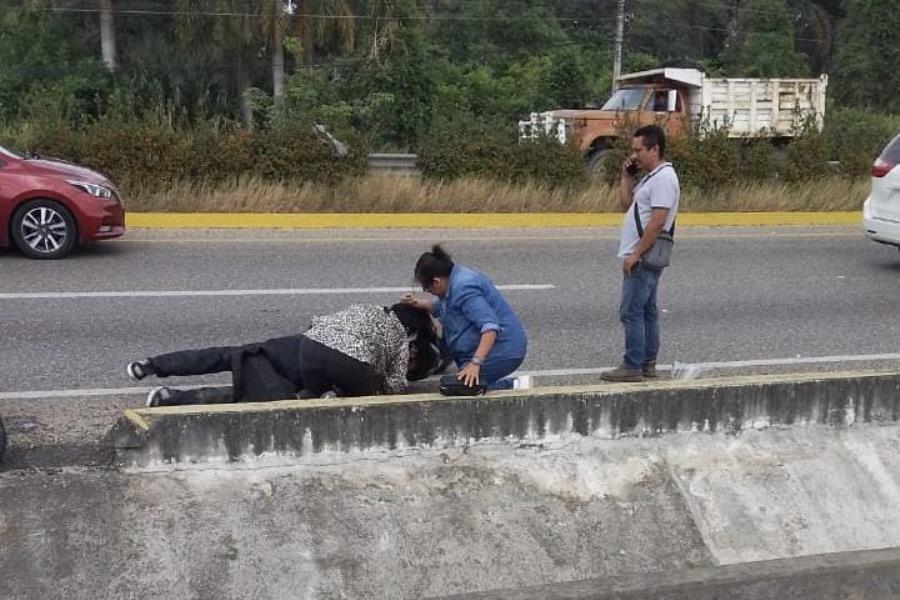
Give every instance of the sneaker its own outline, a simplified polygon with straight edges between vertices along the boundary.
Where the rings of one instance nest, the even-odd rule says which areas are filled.
[[[658,377],[656,369],[656,362],[651,362],[644,365],[642,369],[642,373],[643,377],[648,378],[654,378]]]
[[[513,390],[527,390],[533,387],[532,377],[529,375],[522,375],[514,378],[513,383]]]
[[[155,388],[149,392],[145,403],[146,407],[152,407],[165,406],[172,396],[172,390],[164,385],[159,387]]]
[[[148,358],[147,360],[136,361],[129,363],[126,370],[129,377],[138,381],[143,379],[149,375],[156,374]]]
[[[602,380],[613,382],[638,382],[643,381],[642,371],[635,369],[629,369],[623,366],[621,366],[613,370],[603,372],[600,376]]]

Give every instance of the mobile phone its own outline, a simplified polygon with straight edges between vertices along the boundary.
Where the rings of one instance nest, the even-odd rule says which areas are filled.
[[[633,176],[637,174],[639,168],[636,163],[632,160],[631,160],[626,167],[626,170],[628,174]]]

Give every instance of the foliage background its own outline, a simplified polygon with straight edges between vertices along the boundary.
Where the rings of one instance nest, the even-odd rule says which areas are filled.
[[[532,111],[601,105],[610,89],[616,0],[125,0],[0,0],[0,143],[70,159],[102,170],[127,184],[164,184],[185,179],[224,180],[249,176],[275,181],[310,181],[332,185],[364,171],[367,151],[417,151],[426,178],[480,177],[576,188],[588,185],[577,153],[548,141],[518,144],[515,123]],[[825,132],[807,130],[783,153],[764,143],[727,144],[721,131],[673,144],[671,153],[688,186],[708,188],[761,179],[795,182],[827,175],[865,175],[879,149],[900,128],[900,42],[900,12],[873,0],[628,0],[623,73],[673,61],[690,61],[715,76],[831,76]],[[115,69],[102,61],[103,13],[112,18],[116,52]],[[351,148],[347,158],[336,157],[328,140],[311,129],[319,122]],[[615,148],[607,160],[613,170],[620,157]],[[278,71],[284,74],[283,86],[275,85]]]

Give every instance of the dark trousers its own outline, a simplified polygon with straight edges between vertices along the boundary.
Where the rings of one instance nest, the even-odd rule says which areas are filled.
[[[383,377],[378,374],[372,366],[303,336],[299,343],[300,361],[300,370],[305,389],[303,397],[317,397],[330,390],[335,390],[341,396],[352,397],[374,395],[384,390]]]
[[[233,382],[232,387],[207,387],[191,390],[172,390],[166,405],[203,404],[278,400],[296,397],[316,398],[328,391],[336,390],[341,396],[359,396],[372,395],[382,391],[384,382],[371,366],[305,337],[299,335],[272,339],[261,343],[180,351],[152,357],[149,361],[158,377],[198,375],[231,371]]]
[[[232,387],[206,387],[193,390],[172,390],[172,395],[166,404],[174,405],[264,401],[293,398],[304,386],[300,368],[300,340],[302,336],[295,335],[267,340],[263,342],[238,346],[228,346],[173,352],[150,358],[152,369],[159,377],[199,375],[230,371],[232,375]]]

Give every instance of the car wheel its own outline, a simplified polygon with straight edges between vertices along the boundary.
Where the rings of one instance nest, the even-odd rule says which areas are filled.
[[[19,250],[30,258],[43,259],[57,259],[66,256],[74,247],[77,241],[77,230],[74,218],[65,207],[55,201],[42,199],[25,202],[15,211],[12,221],[12,237]]]

